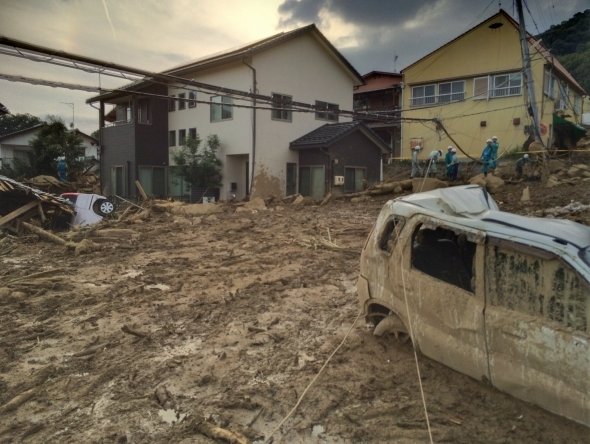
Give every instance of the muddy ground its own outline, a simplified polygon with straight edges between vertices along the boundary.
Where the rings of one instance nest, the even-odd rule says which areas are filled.
[[[412,348],[390,337],[376,338],[362,317],[354,323],[359,312],[355,287],[361,247],[386,197],[363,202],[334,201],[325,206],[271,205],[269,210],[235,212],[236,206],[225,205],[220,214],[192,217],[153,212],[146,221],[115,226],[133,230],[136,235],[101,243],[100,249],[79,256],[35,237],[3,238],[0,247],[0,442],[160,442],[213,443],[213,427],[240,433],[252,441],[263,442],[286,415],[352,326],[351,332],[284,426],[271,437],[275,443],[383,443],[387,442],[410,443],[429,441]],[[589,443],[589,429],[514,398],[419,355],[423,387],[434,442],[471,443]],[[512,184],[495,196],[504,209],[526,214],[547,206],[565,205],[573,199],[590,205],[589,187],[565,185],[549,189],[530,183],[532,202],[524,206],[519,199],[525,184]],[[589,211],[567,215],[590,225]],[[345,249],[329,249],[318,240],[322,237]]]

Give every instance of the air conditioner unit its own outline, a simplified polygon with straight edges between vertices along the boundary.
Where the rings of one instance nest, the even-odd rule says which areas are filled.
[[[334,176],[334,185],[336,186],[340,186],[344,185],[344,176]]]

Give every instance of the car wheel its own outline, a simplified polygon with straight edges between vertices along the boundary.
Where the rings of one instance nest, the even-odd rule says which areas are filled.
[[[99,199],[95,202],[94,207],[94,211],[98,214],[102,216],[107,216],[113,213],[115,208],[114,209],[114,204],[110,201],[106,199]]]
[[[382,336],[388,333],[393,334],[397,340],[403,343],[407,342],[409,338],[408,332],[405,326],[401,320],[398,316],[392,313],[388,316],[383,318],[376,326],[373,333],[376,336]]]

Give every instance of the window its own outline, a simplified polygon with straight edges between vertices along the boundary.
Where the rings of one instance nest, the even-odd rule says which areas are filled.
[[[273,120],[288,121],[292,121],[292,113],[289,108],[291,107],[292,97],[286,95],[272,93],[272,107],[274,108],[271,112],[271,117]]]
[[[197,129],[195,128],[189,128],[188,133],[188,137],[191,139],[196,139],[197,135]]]
[[[574,104],[573,106],[575,114],[579,116],[580,115],[582,110],[581,106],[582,100],[581,96],[577,94],[574,94]]]
[[[169,131],[169,147],[177,146],[176,145],[176,133],[174,130],[170,130],[172,131]]]
[[[455,81],[453,82],[441,83],[438,85],[439,89],[438,100],[439,103],[447,103],[455,101],[460,101],[464,99],[465,95],[465,81]]]
[[[126,196],[126,186],[125,188],[126,181],[125,174],[125,170],[123,166],[112,166],[111,169],[110,186],[111,184],[111,194],[121,196]]]
[[[427,228],[419,224],[412,237],[412,250],[411,257],[412,267],[440,280],[473,293],[474,286],[473,277],[474,277],[473,266],[476,244],[468,240],[465,234],[457,234],[450,230],[439,227],[435,229]]]
[[[197,104],[196,100],[197,98],[197,93],[193,91],[189,92],[189,99],[188,108],[195,108]]]
[[[394,217],[387,221],[384,229],[379,238],[379,248],[386,253],[391,254],[396,244],[404,224],[404,219],[398,216],[394,216]]]
[[[547,68],[544,72],[543,87],[544,94],[551,98],[554,98],[554,77],[551,70]]]
[[[175,111],[176,107],[175,104],[175,96],[173,95],[171,95],[168,102],[168,111],[171,112]]]
[[[185,98],[186,100],[186,94],[184,93],[182,93],[178,95],[179,100],[178,101],[178,110],[184,110],[186,107],[186,103]]]
[[[412,87],[412,91],[411,106],[418,106],[432,104],[436,103],[436,98],[435,93],[436,85],[432,84],[433,85],[428,85]]]
[[[488,88],[489,80],[488,75],[484,77],[479,77],[474,79],[474,83],[473,98],[477,100],[484,99],[488,99]]]
[[[491,76],[491,84],[490,97],[501,97],[519,95],[521,94],[522,80],[522,73],[518,72],[516,73],[502,74]]]
[[[589,332],[588,317],[590,313],[590,285],[571,267],[550,252],[504,240],[489,238],[486,253],[486,263],[491,264],[486,269],[486,291],[491,305],[500,306],[535,316],[541,316],[547,319],[582,332]]]
[[[137,106],[137,119],[138,123],[143,124],[151,124],[150,108],[150,104],[149,99],[139,99]]]
[[[166,182],[165,167],[139,166],[138,171],[138,178],[144,190],[148,196],[164,197],[166,193]]]
[[[344,182],[344,192],[356,192],[364,190],[366,187],[366,168],[356,167],[344,167],[344,174],[345,177]]]
[[[178,144],[180,146],[184,146],[186,143],[186,130],[184,129],[180,129],[178,133],[178,139],[179,137]]]
[[[568,86],[558,79],[555,80],[559,89],[557,95],[558,99],[555,104],[556,110],[564,110],[568,108],[569,99],[568,94],[569,94],[569,90]]]
[[[223,96],[211,96],[210,117],[210,121],[214,122],[232,119],[233,117],[233,101],[231,97]]]
[[[316,110],[315,117],[317,120],[338,121],[339,106],[337,104],[333,104],[321,101],[316,101],[315,106]]]

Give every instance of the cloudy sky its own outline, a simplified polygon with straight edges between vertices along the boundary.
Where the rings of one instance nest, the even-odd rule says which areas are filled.
[[[361,74],[374,70],[398,71],[498,11],[500,6],[513,16],[517,16],[512,1],[482,0],[173,0],[0,0],[0,35],[55,49],[147,70],[160,71],[191,60],[237,47],[279,32],[314,23]],[[29,113],[44,118],[48,115],[60,116],[68,125],[74,118],[76,127],[87,134],[98,128],[98,112],[84,102],[92,93],[0,80],[0,101],[13,113]],[[0,75],[16,75],[92,86],[115,87],[127,82],[5,55],[0,55]],[[571,17],[574,13],[590,8],[590,0],[528,0],[530,13],[525,11],[526,28],[534,35]]]

